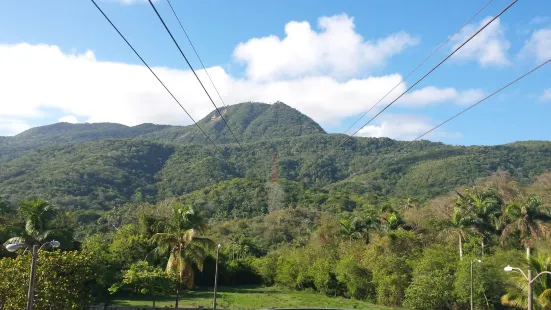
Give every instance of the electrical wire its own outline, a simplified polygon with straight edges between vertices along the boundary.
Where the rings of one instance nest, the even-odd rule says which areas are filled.
[[[132,45],[119,30],[104,12],[97,4],[95,0],[91,0],[91,1],[104,17],[109,23],[116,31],[142,62],[149,70],[155,77],[164,88],[194,123],[201,132],[205,135],[208,140],[215,148],[221,154],[221,150],[199,125],[190,114],[183,106],[170,90],[168,88],[151,68],[147,63],[140,55]]]
[[[509,5],[504,8],[501,12],[487,22],[464,42],[455,49],[447,56],[440,62],[429,71],[425,75],[419,79],[401,94],[395,99],[386,106],[361,127],[355,131],[352,135],[345,137],[337,147],[339,147],[348,140],[356,134],[362,129],[373,121],[377,117],[381,114],[414,87],[440,66],[458,51],[469,42],[494,21],[498,18],[517,2],[519,0],[513,0]]]
[[[430,133],[447,123],[454,119],[488,99],[505,89],[519,81],[550,62],[551,62],[551,58],[534,68],[512,81],[490,94],[484,98],[468,107],[434,127],[416,138],[410,141],[406,144],[398,149],[397,152],[405,148],[410,145],[415,141],[420,139]]]
[[[229,130],[235,139],[238,145],[242,148],[242,146],[240,142],[228,124],[225,118],[219,109],[216,105],[208,92],[195,71],[174,37],[168,27],[151,0],[148,0],[151,6],[155,12],[167,32],[170,36],[173,41],[181,54],[190,68],[203,89],[211,102]]]
[[[181,28],[185,35],[195,54],[200,62],[202,67],[211,83],[224,107],[227,107],[223,99],[214,83],[203,62],[189,36],[182,24],[175,10],[172,5],[170,0],[166,0],[169,5],[171,9]]]
[[[493,0],[490,0],[483,6],[470,18],[459,28],[426,57],[423,61],[419,64],[403,78],[379,100],[365,112],[351,125],[342,133],[345,134],[370,112],[389,95],[393,91],[402,84],[428,60],[445,45],[467,25],[483,11]]]

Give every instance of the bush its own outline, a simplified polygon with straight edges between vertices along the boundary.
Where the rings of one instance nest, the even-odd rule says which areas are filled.
[[[92,301],[92,297],[89,284],[93,281],[94,276],[93,267],[90,257],[87,253],[74,251],[66,252],[57,251],[53,252],[40,252],[37,263],[35,297],[34,301],[35,309],[77,309],[86,308]],[[3,278],[0,282],[0,309],[24,309],[26,305],[30,263],[30,255],[20,255],[15,258],[6,258],[0,259],[0,268]]]
[[[372,283],[372,275],[370,271],[360,266],[356,260],[352,257],[348,256],[338,261],[336,268],[336,274],[337,280],[346,286],[347,294],[349,296],[358,299],[365,299],[374,300],[375,296],[375,289]]]

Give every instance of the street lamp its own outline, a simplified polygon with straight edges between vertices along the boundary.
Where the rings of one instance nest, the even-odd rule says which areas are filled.
[[[475,259],[471,261],[470,268],[470,302],[471,310],[475,309],[474,308],[473,293],[473,263],[476,262],[480,263],[483,262],[479,259]]]
[[[32,310],[33,307],[34,291],[36,279],[36,268],[38,256],[39,251],[43,249],[46,246],[50,246],[57,249],[60,245],[60,241],[53,240],[42,244],[39,248],[39,245],[33,245],[32,250],[31,270],[27,300],[27,310]],[[14,252],[19,249],[29,247],[24,243],[18,242],[6,245],[6,249],[10,252]]]
[[[216,310],[216,303],[217,285],[218,271],[219,253],[220,249],[222,245],[220,244],[219,243],[217,247],[216,262],[215,276],[214,291],[213,306],[213,310]]]
[[[537,278],[543,274],[551,274],[551,272],[549,271],[543,271],[539,273],[533,278],[532,278],[530,269],[527,270],[527,274],[525,274],[522,270],[522,269],[508,265],[508,266],[504,267],[504,271],[509,272],[515,270],[521,273],[527,281],[528,291],[528,310],[532,310],[533,309],[532,304],[533,293],[532,292],[532,284]]]

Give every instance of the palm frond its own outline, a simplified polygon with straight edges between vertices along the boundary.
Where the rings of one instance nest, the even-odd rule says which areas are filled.
[[[551,304],[551,288],[547,289],[545,289],[538,297],[538,302],[541,306],[545,307]]]

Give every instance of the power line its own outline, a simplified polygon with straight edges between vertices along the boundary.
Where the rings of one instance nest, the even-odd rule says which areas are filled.
[[[492,1],[490,0],[483,6],[468,20],[450,36],[443,42],[434,50],[418,65],[403,78],[397,84],[372,106],[368,110],[343,132],[345,134],[352,128],[370,112],[391,93],[399,86],[402,84],[428,60],[445,45],[456,35],[488,6]]]
[[[168,3],[172,11],[180,26],[186,37],[194,52],[201,64],[211,83],[224,107],[227,107],[222,97],[219,92],[206,68],[192,42],[181,22],[179,18],[172,5],[170,0],[167,0]]]
[[[210,95],[201,81],[193,68],[191,64],[185,55],[174,37],[161,16],[154,5],[151,0],[148,0],[153,9],[166,30],[170,36],[188,65],[192,71],[196,78],[207,95],[209,99],[221,117],[227,127],[235,139],[238,145],[242,148],[241,144],[232,130],[221,112],[214,102]]]
[[[210,143],[214,146],[217,151],[221,153],[220,149],[214,142],[198,124],[190,114],[183,106],[170,90],[167,87],[141,56],[131,44],[113,23],[100,7],[96,4],[95,0],[90,0],[100,12],[126,43],[132,50],[136,55],[149,70],[155,77],[164,88],[171,96],[194,123],[197,127],[206,137]]]
[[[395,99],[386,106],[366,123],[354,132],[352,135],[345,137],[337,147],[338,148],[345,142],[356,134],[362,129],[370,123],[398,100],[430,74],[446,61],[464,46],[477,35],[495,20],[508,10],[511,6],[515,4],[518,0],[514,0],[497,15],[490,20],[472,35],[464,42],[453,51],[447,56],[439,63],[435,66],[422,77],[418,80]]]
[[[475,103],[451,117],[424,133],[418,137],[410,141],[402,147],[399,148],[396,152],[397,152],[408,146],[418,139],[420,139],[430,133],[452,120],[456,118],[481,103],[500,92],[515,83],[519,81],[530,74],[539,69],[550,62],[551,62],[551,58],[534,68],[502,87],[492,93],[479,101]]]

